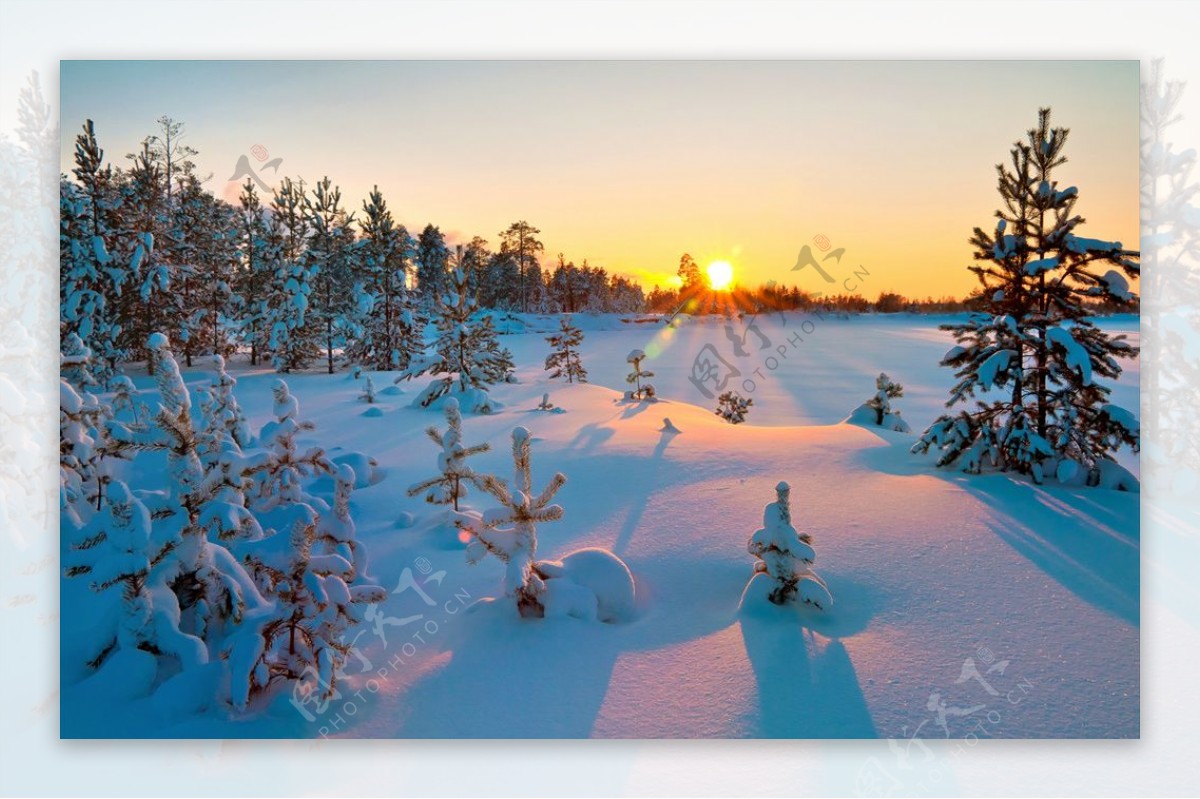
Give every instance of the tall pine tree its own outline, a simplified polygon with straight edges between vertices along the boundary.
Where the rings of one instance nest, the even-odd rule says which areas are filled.
[[[980,309],[963,322],[941,326],[954,334],[958,343],[941,362],[955,369],[957,380],[946,407],[967,403],[981,393],[973,409],[938,418],[914,447],[914,451],[940,450],[939,466],[962,461],[966,471],[978,472],[986,463],[1028,474],[1039,484],[1049,466],[1065,481],[1082,471],[1091,485],[1100,482],[1102,470],[1114,468],[1112,453],[1123,443],[1138,449],[1140,436],[1134,415],[1108,402],[1110,388],[1096,382],[1097,378],[1117,379],[1122,370],[1119,360],[1138,354],[1123,336],[1107,334],[1092,322],[1086,302],[1100,300],[1117,304],[1133,302],[1128,279],[1139,276],[1139,254],[1118,243],[1080,237],[1075,231],[1085,220],[1074,212],[1080,192],[1074,187],[1060,188],[1053,174],[1067,161],[1064,150],[1069,130],[1050,126],[1050,109],[1040,109],[1037,126],[1012,147],[1009,163],[997,165],[998,187],[1003,203],[993,235],[977,227],[971,239],[977,263],[969,268],[981,282]]]
[[[414,354],[422,349],[423,318],[416,311],[407,284],[412,241],[404,225],[397,225],[379,190],[376,186],[364,204],[357,260],[358,272],[364,291],[368,294],[358,327],[358,334],[348,346],[347,355],[353,362],[378,370],[402,370],[408,367]]]
[[[342,208],[340,191],[326,176],[315,187],[305,206],[310,232],[305,261],[309,268],[314,289],[313,322],[318,326],[324,345],[328,373],[334,373],[334,350],[341,328],[353,307],[352,276],[353,272],[354,236],[351,224],[354,218]]]

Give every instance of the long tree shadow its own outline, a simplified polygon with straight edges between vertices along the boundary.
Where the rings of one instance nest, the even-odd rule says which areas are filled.
[[[999,537],[1079,598],[1136,626],[1139,622],[1140,594],[1140,542],[1136,495],[1113,496],[1115,502],[1130,505],[1129,512],[1110,522],[1103,521],[1079,499],[1078,492],[1103,491],[1112,495],[1124,494],[1106,489],[1042,488],[1017,477],[989,476],[981,481],[959,477],[956,481],[967,491],[987,504],[992,511],[987,524]]]
[[[615,554],[621,555],[628,547],[645,511],[648,500],[651,495],[660,485],[662,474],[663,456],[670,443],[678,433],[667,431],[663,431],[649,461],[650,476],[653,482],[647,485],[630,507],[625,520],[614,544],[613,550]]]
[[[744,643],[757,682],[762,737],[813,738],[870,738],[879,737],[858,681],[857,673],[842,641],[865,630],[875,615],[890,602],[877,586],[854,580],[848,575],[831,572],[824,574],[837,597],[833,606],[823,611],[796,605],[779,607],[751,598],[748,605],[740,609],[738,615]]]
[[[989,511],[984,521],[999,538],[1080,599],[1135,625],[1139,624],[1140,559],[1139,495],[1109,489],[1048,484],[1037,486],[1027,477],[1006,473],[966,475],[956,470],[934,468],[931,460],[923,457],[897,458],[894,445],[861,451],[857,457],[871,469],[897,475],[934,477],[954,485],[984,504]]]
[[[450,647],[452,654],[447,664],[422,678],[410,689],[397,736],[420,738],[588,738],[607,693],[616,659],[622,648],[622,630],[617,626],[566,619],[520,620],[508,605],[512,601],[504,599],[474,607],[463,620]]]
[[[576,451],[589,452],[604,444],[615,434],[614,428],[593,422],[581,427],[573,439],[565,446],[564,451]]]
[[[774,618],[747,614],[741,619],[740,628],[757,683],[761,722],[760,736],[769,738],[874,738],[878,736],[851,660],[840,639],[829,640],[822,646],[818,636],[791,618]]]

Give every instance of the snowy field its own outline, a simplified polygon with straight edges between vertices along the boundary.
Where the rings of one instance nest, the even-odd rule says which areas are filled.
[[[362,452],[376,462],[369,481],[351,496],[359,539],[370,549],[369,575],[391,593],[378,610],[378,625],[363,624],[336,702],[298,709],[285,689],[238,715],[221,700],[219,663],[187,685],[164,685],[149,698],[121,694],[122,681],[103,670],[87,678],[72,647],[93,621],[97,599],[83,580],[62,580],[63,737],[888,737],[914,753],[922,739],[980,737],[1136,737],[1139,733],[1139,499],[1138,494],[934,469],[928,458],[908,454],[916,436],[841,423],[873,390],[881,370],[906,387],[894,404],[918,433],[941,412],[953,375],[937,363],[952,343],[933,317],[760,317],[739,359],[718,318],[684,319],[678,328],[579,314],[589,385],[548,381],[542,367],[555,317],[516,319],[501,340],[514,354],[519,382],[493,387],[496,414],[465,416],[464,440],[493,445],[471,465],[507,477],[511,474],[510,431],[519,424],[532,430],[535,490],[559,470],[569,479],[556,498],[566,516],[538,528],[538,557],[553,560],[582,547],[608,548],[628,563],[637,583],[634,620],[614,625],[568,619],[519,620],[506,604],[476,602],[500,595],[503,566],[492,558],[471,566],[441,510],[405,494],[409,485],[434,474],[436,451],[422,429],[444,423],[440,412],[407,407],[426,380],[381,393],[374,407],[358,399],[362,384],[345,372],[288,375],[287,382],[316,430],[306,436],[336,458]],[[813,535],[817,568],[836,601],[827,612],[805,607],[739,614],[739,599],[753,569],[746,547],[781,479],[790,483],[794,526]],[[706,344],[742,373],[728,385],[755,400],[746,424],[726,424],[688,376]],[[255,430],[270,418],[273,372],[233,363],[239,400]],[[623,405],[628,351],[644,348],[661,402]],[[1137,410],[1139,367],[1130,361],[1111,401]],[[1138,344],[1137,318],[1123,316],[1103,324]],[[211,376],[199,363],[183,375],[193,387]],[[534,410],[546,390],[563,414]],[[483,510],[489,500],[475,491],[466,505]],[[143,372],[131,371],[139,389],[153,387]],[[371,372],[378,390],[391,385],[388,375]],[[1137,474],[1136,456],[1124,452],[1122,463]],[[666,416],[681,433],[662,432]]]

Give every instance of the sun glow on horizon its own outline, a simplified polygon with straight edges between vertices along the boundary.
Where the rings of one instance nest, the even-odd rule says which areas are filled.
[[[706,271],[711,288],[718,291],[727,289],[731,286],[733,279],[733,267],[728,261],[719,260],[711,262],[707,267]]]

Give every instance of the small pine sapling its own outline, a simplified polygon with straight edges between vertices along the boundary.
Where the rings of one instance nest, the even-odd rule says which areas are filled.
[[[240,619],[245,608],[246,595],[254,592],[251,581],[222,546],[208,540],[203,521],[211,511],[219,486],[207,478],[201,461],[200,438],[191,416],[191,400],[166,336],[156,332],[146,340],[160,401],[153,423],[143,429],[132,428],[112,420],[107,423],[109,442],[105,447],[106,452],[128,457],[140,452],[157,451],[166,452],[170,487],[166,506],[154,509],[155,518],[172,518],[182,541],[163,566],[174,574],[172,586],[185,613],[194,608],[194,632],[203,637],[212,620]]]
[[[545,392],[539,405],[537,406],[537,410],[549,412],[555,410],[556,406],[551,401],[549,392]]]
[[[371,375],[366,375],[363,392],[359,395],[359,399],[371,404],[376,403],[376,391]]]
[[[891,400],[903,396],[903,386],[895,382],[885,373],[880,373],[876,380],[876,393],[861,406],[851,417],[849,421],[862,424],[869,424],[900,432],[910,432],[910,426],[901,416],[900,410],[892,407]]]
[[[60,377],[76,388],[81,390],[96,387],[99,383],[92,374],[91,367],[93,356],[92,352],[78,335],[72,331],[63,339],[60,355]]]
[[[750,408],[753,404],[753,399],[742,397],[738,392],[730,390],[725,392],[718,397],[718,405],[714,413],[732,424],[739,424],[745,421]]]
[[[244,623],[229,645],[232,699],[236,707],[244,708],[251,695],[265,688],[274,677],[314,682],[322,700],[335,696],[337,680],[351,651],[353,639],[347,640],[346,631],[364,618],[366,605],[382,602],[387,596],[381,587],[370,585],[351,585],[353,565],[337,554],[318,552],[318,516],[308,504],[297,504],[289,532],[276,533],[246,546],[246,560],[258,582],[275,601],[270,610]]]
[[[99,439],[103,425],[104,409],[91,394],[85,392],[82,396],[64,379],[60,378],[60,508],[67,517],[78,524],[89,514],[89,507],[99,508],[104,478],[101,467],[101,459],[105,452]]]
[[[877,393],[866,404],[875,411],[875,424],[882,426],[885,414],[892,413],[889,400],[903,396],[903,386],[892,381],[886,373],[881,373],[876,380]]]
[[[454,511],[459,511],[459,500],[467,495],[467,483],[477,481],[476,475],[466,462],[469,457],[490,450],[490,445],[486,443],[466,447],[462,443],[462,418],[457,399],[450,397],[443,401],[443,411],[448,425],[444,433],[433,426],[426,429],[427,436],[442,450],[438,455],[439,475],[411,486],[407,493],[412,497],[423,491],[427,492],[425,498],[427,502],[437,505],[453,504]]]
[[[64,558],[67,577],[87,576],[91,578],[91,588],[99,594],[118,587],[121,593],[120,612],[107,619],[105,628],[94,630],[95,649],[88,665],[97,669],[114,650],[141,650],[157,654],[174,654],[185,667],[207,661],[207,652],[202,640],[178,631],[179,610],[170,591],[151,592],[150,574],[181,542],[177,536],[153,528],[149,511],[129,490],[123,481],[113,480],[105,496],[105,509],[69,543]],[[155,608],[156,602],[171,602],[174,608]]]
[[[487,396],[490,385],[508,380],[513,368],[511,353],[499,345],[489,316],[476,317],[478,303],[469,288],[466,273],[459,267],[450,272],[450,290],[435,298],[434,321],[437,332],[430,354],[412,359],[411,363],[393,382],[400,383],[428,373],[436,377],[414,402],[421,407],[427,407],[444,396],[453,393],[459,394],[467,404],[468,411],[488,414],[497,407]]]
[[[130,378],[125,375],[118,375],[111,378],[110,385],[113,391],[112,404],[112,410],[114,419],[127,422],[129,426],[135,427],[144,424],[149,416],[149,412],[145,405],[140,400],[140,395]]]
[[[340,464],[334,473],[335,488],[333,505],[329,512],[321,515],[318,530],[319,539],[329,551],[341,557],[351,564],[350,580],[365,578],[368,561],[365,545],[356,539],[356,526],[350,511],[349,500],[357,479],[353,468],[346,464]]]
[[[625,393],[626,400],[637,401],[653,401],[655,397],[655,389],[649,382],[643,383],[643,380],[654,377],[654,373],[642,368],[642,362],[646,356],[643,350],[633,349],[627,357],[627,361],[632,367],[632,371],[626,376],[627,383],[635,385],[635,389]]]
[[[755,532],[749,540],[747,550],[757,559],[754,568],[756,579],[760,573],[772,579],[775,583],[767,597],[773,604],[783,605],[795,599],[822,609],[832,606],[832,599],[824,582],[811,568],[815,558],[811,535],[797,533],[791,522],[790,487],[785,481],[776,485],[777,500],[764,507],[763,527]]]
[[[564,474],[556,473],[537,497],[532,494],[531,463],[531,435],[527,428],[518,427],[513,430],[514,487],[510,488],[505,482],[492,475],[482,476],[479,486],[502,505],[459,525],[471,537],[466,550],[468,562],[477,563],[489,552],[506,564],[505,594],[515,598],[519,613],[524,617],[542,617],[545,609],[540,599],[546,585],[534,568],[537,545],[536,524],[562,519],[563,507],[549,502],[566,481]]]
[[[200,449],[209,464],[217,454],[226,449],[226,442],[231,442],[239,451],[251,444],[248,423],[234,393],[237,381],[225,371],[225,358],[218,353],[211,357],[212,367],[216,373],[209,387],[202,391],[201,416],[204,421],[204,427],[200,434]]]
[[[576,382],[587,383],[587,373],[580,360],[579,349],[583,339],[582,331],[571,324],[569,317],[564,315],[560,320],[560,331],[546,338],[547,342],[552,346],[552,352],[545,360],[545,370],[551,372],[550,379],[566,376],[568,383]]]
[[[304,502],[306,498],[301,490],[301,479],[322,474],[333,474],[333,467],[322,448],[312,447],[300,453],[296,439],[301,432],[312,431],[315,427],[312,422],[299,420],[299,401],[290,391],[285,381],[278,379],[273,384],[274,412],[277,419],[264,425],[259,437],[265,452],[247,459],[245,475],[253,480],[255,487],[255,501],[259,509],[264,511],[281,506]]]

